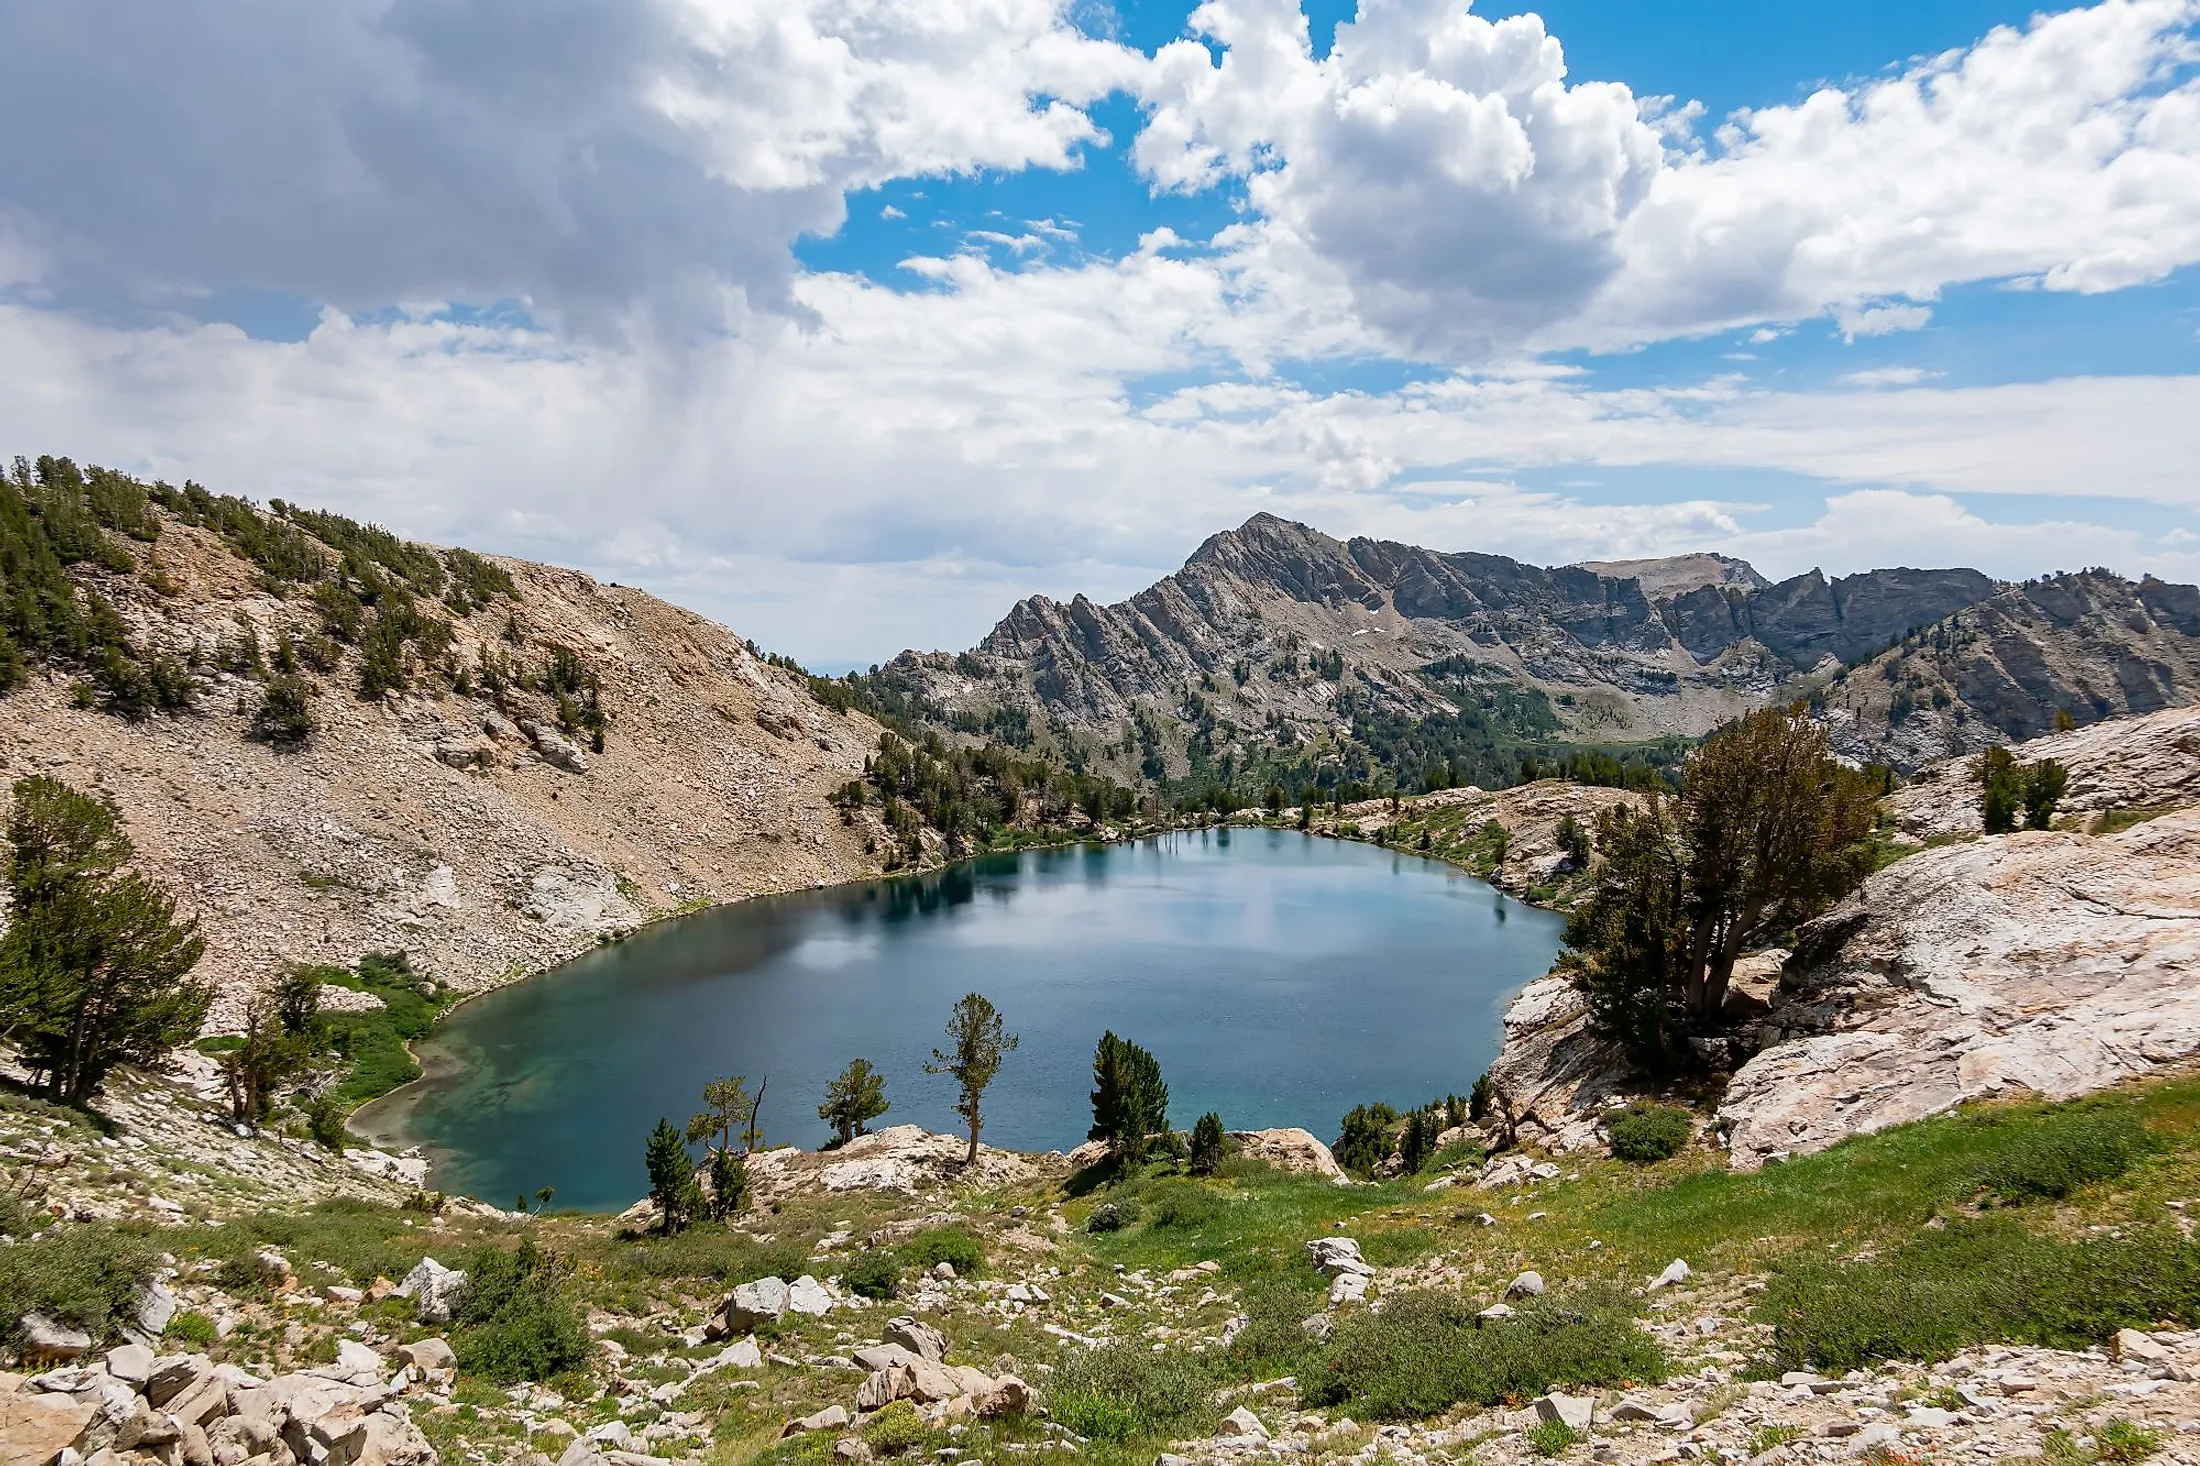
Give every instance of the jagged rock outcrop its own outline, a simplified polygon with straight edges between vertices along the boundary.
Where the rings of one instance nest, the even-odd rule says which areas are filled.
[[[2200,588],[2146,578],[2133,582],[2101,569],[2008,586],[1924,628],[1900,646],[1847,673],[1823,692],[1828,727],[1839,752],[1907,771],[1953,755],[2049,733],[2063,713],[2082,725],[2200,703]]]
[[[1800,672],[1864,655],[1993,592],[1990,579],[1972,570],[1882,570],[1830,580],[1815,571],[1772,586],[1742,562],[1706,555],[1545,569],[1492,554],[1448,553],[1360,537],[1346,542],[1265,513],[1206,541],[1179,571],[1116,606],[1034,597],[1018,604],[974,651],[958,655],[904,653],[886,674],[942,720],[1013,725],[1028,737],[1089,735],[1085,754],[1121,772],[1184,772],[1189,740],[1203,737],[1219,754],[1267,740],[1287,749],[1341,727],[1345,693],[1359,706],[1415,718],[1481,708],[1494,688],[1531,689],[1552,700],[1514,730],[1531,741],[1563,730],[1604,738],[1700,733],[1768,697]]]
[[[1839,907],[1805,927],[1762,1026],[1763,1049],[1736,1073],[1718,1113],[1737,1168],[1750,1169],[1775,1156],[1818,1150],[1844,1137],[1931,1115],[1965,1101],[2016,1091],[2069,1098],[2200,1052],[2200,811],[2190,808],[2104,838],[2064,832],[2023,832],[1923,850],[1878,873]]]

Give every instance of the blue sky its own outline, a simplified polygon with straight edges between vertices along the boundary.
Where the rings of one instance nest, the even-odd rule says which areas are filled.
[[[1177,4],[1028,0],[881,8],[866,0],[564,0],[555,25],[514,0],[356,0],[245,11],[192,0],[139,25],[119,0],[0,15],[0,43],[22,63],[0,109],[0,346],[41,368],[0,384],[9,451],[54,451],[251,494],[332,504],[415,535],[550,559],[658,590],[821,666],[862,665],[908,645],[969,645],[1021,594],[1121,596],[1171,568],[1206,535],[1267,509],[1328,528],[1551,562],[1718,547],[1774,573],[1968,562],[2011,577],[2082,563],[2200,579],[2200,109],[2198,0],[2115,0],[2043,11],[1982,0],[1785,7],[1707,0],[1305,2],[1306,55],[1289,0]],[[128,105],[74,108],[86,88]]]

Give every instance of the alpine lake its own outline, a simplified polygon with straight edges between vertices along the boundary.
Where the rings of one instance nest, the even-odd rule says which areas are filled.
[[[984,857],[931,873],[745,901],[660,923],[536,977],[463,1004],[417,1047],[426,1076],[356,1115],[353,1128],[384,1146],[421,1145],[434,1163],[429,1185],[502,1204],[551,1185],[557,1206],[616,1212],[646,1193],[642,1141],[661,1115],[683,1125],[710,1079],[736,1073],[766,1085],[760,1120],[768,1144],[821,1145],[831,1133],[815,1113],[829,1082],[856,1056],[881,1070],[891,1108],[873,1127],[907,1123],[956,1132],[953,1080],[922,1072],[957,998],[982,991],[1021,1040],[983,1100],[985,1142],[1025,1150],[1067,1149],[1086,1137],[1094,1044],[1108,1028],[1151,1049],[1163,1067],[1177,1128],[1214,1109],[1232,1130],[1301,1125],[1327,1140],[1353,1105],[1381,1100],[1403,1108],[1467,1089],[1498,1051],[1504,1004],[1553,961],[1564,919],[1525,905],[1448,865],[1401,851],[1266,828],[1233,828]]]

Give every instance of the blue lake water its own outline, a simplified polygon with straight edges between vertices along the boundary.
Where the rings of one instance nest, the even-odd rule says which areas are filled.
[[[435,1162],[431,1185],[508,1205],[516,1194],[555,1185],[558,1206],[621,1209],[646,1191],[642,1139],[661,1115],[684,1123],[706,1080],[732,1072],[769,1081],[761,1119],[769,1144],[820,1145],[830,1133],[815,1113],[829,1080],[854,1056],[882,1070],[892,1110],[877,1123],[957,1130],[952,1080],[921,1072],[957,998],[974,989],[990,997],[1021,1040],[984,1100],[986,1141],[1022,1149],[1068,1148],[1085,1138],[1093,1045],[1108,1027],[1155,1052],[1171,1090],[1171,1118],[1181,1129],[1212,1108],[1232,1130],[1301,1125],[1328,1139],[1352,1105],[1381,1099],[1401,1107],[1467,1088],[1497,1052],[1504,1003],[1553,960],[1562,923],[1440,863],[1403,853],[1283,831],[1238,829],[985,858],[928,875],[755,900],[669,922],[460,1008],[420,1050],[429,1077],[359,1116],[357,1127],[383,1141],[424,1145]]]

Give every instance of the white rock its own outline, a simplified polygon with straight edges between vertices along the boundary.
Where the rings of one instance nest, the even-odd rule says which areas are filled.
[[[2170,1357],[2170,1351],[2145,1333],[2125,1327],[2117,1332],[2113,1341],[2114,1352],[2118,1358],[2150,1363],[2167,1361]]]
[[[1223,1419],[1216,1432],[1219,1437],[1239,1440],[1264,1441],[1269,1440],[1269,1432],[1258,1416],[1245,1406],[1240,1405],[1234,1409]]]
[[[1517,1299],[1538,1296],[1544,1293],[1546,1289],[1545,1281],[1537,1271],[1529,1270],[1519,1274],[1508,1284],[1505,1294],[1506,1299]]]
[[[1594,1398],[1585,1396],[1578,1397],[1552,1391],[1532,1402],[1537,1415],[1546,1423],[1562,1424],[1578,1434],[1586,1434],[1591,1426],[1594,1410]]]
[[[449,1322],[465,1288],[466,1276],[465,1271],[448,1268],[432,1257],[423,1257],[408,1274],[396,1290],[396,1296],[412,1299],[416,1307],[416,1317],[420,1323],[439,1324]]]
[[[111,1376],[142,1389],[150,1374],[155,1359],[151,1350],[143,1345],[127,1344],[109,1351],[105,1360],[107,1371]]]
[[[1693,1276],[1691,1268],[1685,1260],[1674,1258],[1658,1276],[1649,1282],[1647,1291],[1654,1292],[1685,1282]]]
[[[834,1305],[833,1299],[820,1282],[813,1276],[805,1274],[794,1281],[787,1289],[786,1304],[787,1311],[808,1316],[823,1316],[830,1312]]]
[[[720,1367],[739,1369],[753,1369],[762,1367],[763,1361],[761,1350],[753,1337],[745,1337],[721,1351],[714,1361]]]
[[[776,1277],[767,1277],[738,1285],[711,1321],[710,1330],[717,1337],[750,1332],[761,1324],[778,1322],[789,1310],[789,1284]]]

